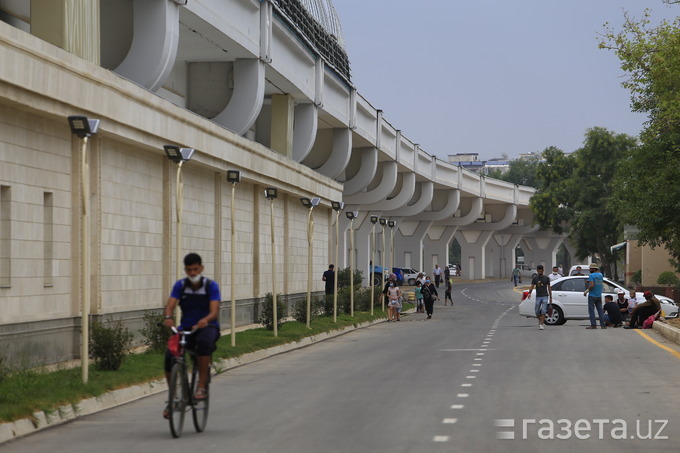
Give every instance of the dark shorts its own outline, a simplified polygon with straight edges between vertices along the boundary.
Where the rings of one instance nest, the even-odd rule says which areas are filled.
[[[205,327],[207,328],[200,329],[193,334],[187,337],[187,350],[195,351],[197,356],[210,356],[216,348],[216,343],[220,336],[220,331],[217,327],[211,326]],[[172,365],[172,355],[169,350],[166,350],[165,357],[165,371],[169,372]]]

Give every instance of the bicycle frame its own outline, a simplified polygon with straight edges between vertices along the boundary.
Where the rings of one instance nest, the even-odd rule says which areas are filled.
[[[193,397],[198,383],[198,366],[195,353],[187,349],[187,337],[196,331],[178,331],[175,327],[171,327],[174,333],[181,335],[180,342],[179,354],[172,357],[172,365],[169,383],[169,395],[168,402],[170,409],[170,415],[169,419],[171,434],[176,438],[181,436],[187,406],[191,408],[195,430],[199,432],[204,431],[208,416],[209,400],[207,394],[205,399],[197,400]],[[188,365],[184,355],[189,352],[192,364],[191,378],[189,380]],[[208,385],[211,377],[208,373]]]

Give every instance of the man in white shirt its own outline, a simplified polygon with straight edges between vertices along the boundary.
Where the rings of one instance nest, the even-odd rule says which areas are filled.
[[[562,277],[563,276],[559,273],[558,268],[557,266],[553,266],[552,271],[552,273],[548,275],[550,282]]]
[[[442,269],[437,265],[439,264],[435,264],[435,266],[433,270],[434,280],[435,278],[435,285],[438,289],[442,279],[441,278]]]

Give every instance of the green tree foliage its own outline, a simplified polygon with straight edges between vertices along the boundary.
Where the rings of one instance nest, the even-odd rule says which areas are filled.
[[[538,167],[539,161],[538,157],[530,157],[528,158],[523,158],[514,160],[510,162],[508,171],[500,175],[497,179],[499,179],[519,185],[532,187],[536,187],[536,172]]]
[[[609,246],[620,241],[623,233],[623,226],[607,202],[612,192],[611,184],[619,159],[637,145],[637,139],[623,134],[617,134],[596,126],[586,132],[583,146],[570,156],[553,147],[546,149],[543,154],[545,161],[539,164],[536,176],[538,190],[529,202],[536,220],[543,229],[551,229],[557,233],[566,233],[575,249],[577,258],[582,259],[589,255],[597,253],[601,259],[606,275],[613,275],[609,265],[615,261]]]
[[[573,169],[575,165],[574,156],[566,154],[557,147],[549,147],[544,150],[542,154],[544,161],[538,163],[536,168],[535,181],[536,192],[530,201],[530,206],[534,214],[535,221],[544,229],[550,229],[559,234],[564,233],[569,221],[573,217],[574,191],[570,186]]]
[[[680,17],[673,22],[664,21],[654,27],[650,27],[650,17],[648,12],[641,20],[635,21],[626,15],[622,31],[617,32],[608,27],[600,43],[601,48],[614,50],[621,62],[621,68],[630,76],[621,84],[631,92],[631,104],[633,111],[648,114],[648,120],[640,136],[643,145],[628,152],[620,164],[614,181],[612,197],[610,204],[623,222],[639,227],[637,240],[652,247],[663,246],[670,252],[676,262],[680,261],[680,187],[677,183],[680,178]]]

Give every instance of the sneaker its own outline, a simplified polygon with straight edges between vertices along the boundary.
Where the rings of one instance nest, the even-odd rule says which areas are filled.
[[[540,326],[539,324],[539,329],[542,330],[544,330],[544,326],[542,323]]]

